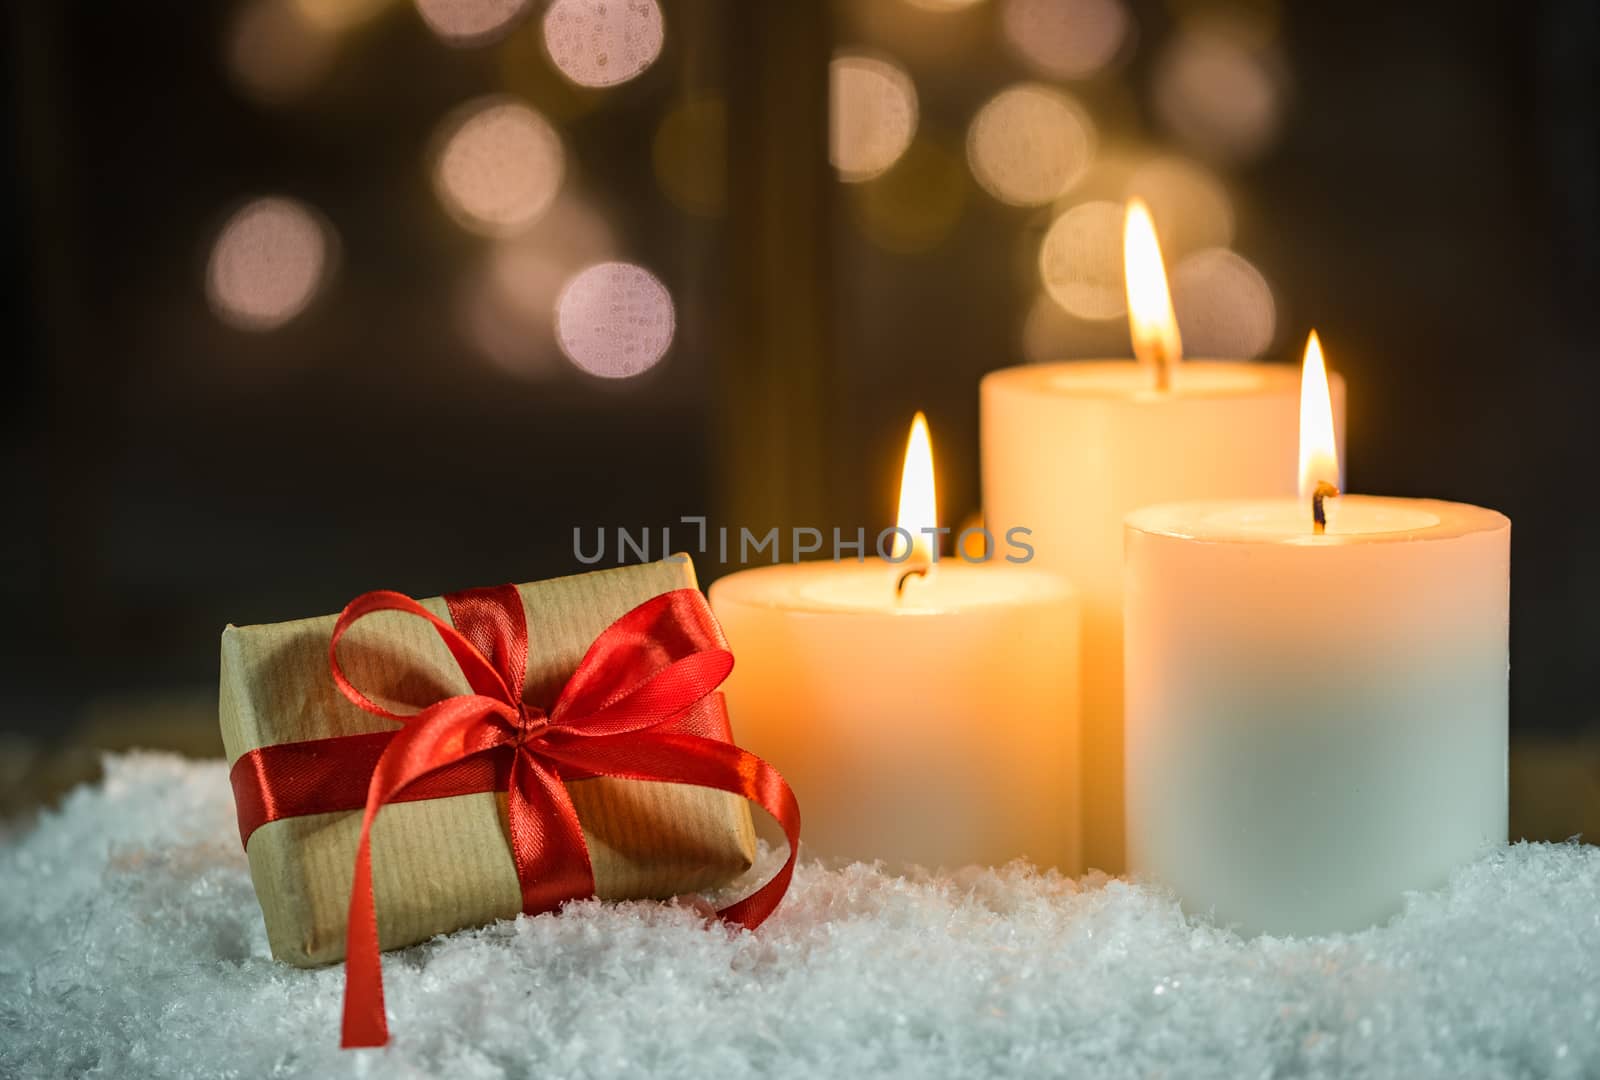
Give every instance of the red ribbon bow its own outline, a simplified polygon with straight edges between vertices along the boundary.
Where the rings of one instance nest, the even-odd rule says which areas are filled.
[[[451,626],[402,593],[383,591],[358,596],[340,614],[329,645],[333,679],[344,696],[365,711],[403,724],[397,731],[262,748],[236,761],[233,774],[243,836],[268,819],[347,808],[333,779],[342,767],[358,768],[385,741],[370,769],[348,918],[343,1046],[382,1046],[387,1040],[377,921],[371,875],[370,831],[379,811],[386,803],[488,790],[507,790],[511,846],[526,913],[540,913],[595,892],[590,856],[564,779],[594,776],[688,784],[728,791],[760,804],[780,823],[789,843],[788,859],[776,875],[753,894],[717,912],[724,921],[753,929],[773,912],[789,885],[798,851],[799,809],[791,790],[776,769],[723,738],[706,738],[706,709],[734,660],[702,594],[690,588],[661,594],[621,616],[596,639],[548,712],[522,700],[529,639],[522,602],[514,585],[450,594]],[[440,700],[412,716],[390,712],[363,695],[344,675],[336,655],[340,639],[361,617],[387,609],[427,618],[458,664],[473,692]],[[295,782],[272,789],[268,782],[288,771]]]

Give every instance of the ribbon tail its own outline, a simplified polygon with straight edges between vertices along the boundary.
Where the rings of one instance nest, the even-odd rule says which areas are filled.
[[[467,747],[464,738],[482,723],[484,708],[481,699],[460,696],[430,707],[397,732],[378,761],[369,784],[357,850],[347,924],[346,979],[341,1045],[346,1048],[383,1046],[388,1038],[382,982],[379,933],[372,876],[371,831],[379,810],[413,781],[486,747]]]
[[[595,895],[591,858],[576,811],[565,785],[556,771],[522,746],[513,760],[508,786],[508,821],[512,853],[520,884],[524,913],[533,914],[554,910],[568,900]]]
[[[380,1047],[388,1042],[388,1033],[382,982],[379,938],[371,870],[369,831],[374,814],[370,807],[363,822],[356,860],[350,905],[348,910],[345,970],[346,981],[341,1030],[341,1047],[346,1048]]]
[[[758,804],[776,820],[784,832],[790,850],[783,866],[772,878],[748,896],[718,911],[718,916],[726,922],[754,930],[776,909],[791,881],[797,859],[801,824],[798,803],[791,789],[776,769],[760,758],[733,745],[693,735],[647,732],[600,736],[543,744],[540,754],[591,773],[624,779],[687,784],[730,792]]]

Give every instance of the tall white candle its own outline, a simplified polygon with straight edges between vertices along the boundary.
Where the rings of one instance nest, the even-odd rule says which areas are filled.
[[[1115,873],[1123,870],[1122,519],[1136,507],[1175,499],[1294,494],[1299,377],[1292,365],[1213,361],[1176,364],[1180,348],[1152,229],[1134,206],[1130,211],[1127,259],[1133,338],[1143,363],[1112,360],[1035,365],[998,371],[984,378],[981,389],[982,480],[985,523],[999,534],[1017,526],[1032,529],[1033,566],[1061,572],[1074,583],[1082,602],[1084,852],[1087,865]],[[1343,381],[1333,380],[1335,419],[1343,432]]]
[[[1507,832],[1508,520],[1493,510],[1431,500],[1348,497],[1328,500],[1326,533],[1315,533],[1312,507],[1303,499],[1192,502],[1143,508],[1127,516],[1126,666],[1127,811],[1129,868],[1175,888],[1187,908],[1251,932],[1314,933],[1361,929],[1398,912],[1404,891],[1440,886],[1452,868]],[[1333,471],[1331,446],[1308,456],[1308,491]]]
[[[892,552],[906,562],[814,563],[757,568],[728,576],[713,584],[709,598],[737,657],[725,689],[739,743],[781,767],[801,801],[806,851],[827,857],[928,865],[1000,864],[1018,857],[1070,870],[1078,866],[1077,608],[1070,585],[1052,575],[1001,565],[970,565],[948,558],[930,566],[927,543],[920,550]],[[931,466],[909,451],[899,524],[915,537],[935,523]],[[912,566],[928,572],[906,577]]]

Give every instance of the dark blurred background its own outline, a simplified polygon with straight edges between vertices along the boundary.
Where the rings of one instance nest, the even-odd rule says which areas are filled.
[[[374,586],[420,594],[575,571],[574,527],[662,528],[691,513],[731,526],[889,524],[908,415],[928,410],[948,521],[978,508],[977,378],[1010,363],[1130,353],[1121,296],[1120,202],[1134,193],[1153,205],[1189,353],[1294,360],[1311,324],[1349,383],[1349,485],[1360,492],[1457,498],[1502,509],[1513,518],[1513,832],[1536,838],[1600,833],[1600,556],[1595,437],[1596,9],[1590,1],[1280,4],[1265,0],[529,0],[233,0],[211,4],[19,0],[3,15],[8,377],[0,402],[9,525],[0,534],[0,814],[39,804],[93,771],[96,748],[142,745],[215,753],[216,637],[222,625],[325,613]]]

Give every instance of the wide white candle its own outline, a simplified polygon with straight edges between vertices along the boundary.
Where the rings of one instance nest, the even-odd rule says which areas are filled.
[[[1076,869],[1078,854],[1077,608],[1070,585],[1057,577],[1013,567],[934,560],[935,497],[928,430],[919,413],[907,452],[893,559],[764,567],[733,574],[714,583],[709,596],[737,659],[725,689],[739,742],[783,769],[801,802],[806,850],[822,856],[928,865],[999,864],[1021,856],[1047,866]]]
[[[1129,866],[1174,888],[1188,908],[1254,932],[1307,933],[1361,929],[1398,912],[1404,891],[1440,886],[1451,868],[1507,833],[1507,722],[1509,521],[1494,511],[1448,502],[1348,497],[1331,506],[1328,532],[1316,537],[1300,501],[1196,502],[1139,509],[1127,521],[1126,667],[1127,810]]]
[[[985,523],[999,535],[1014,527],[1030,528],[1035,566],[1064,573],[1075,585],[1082,602],[1084,852],[1087,864],[1114,873],[1123,870],[1122,519],[1136,507],[1177,499],[1295,494],[1299,375],[1292,365],[1215,361],[1175,364],[1179,344],[1152,231],[1140,246],[1141,218],[1135,206],[1129,216],[1129,290],[1135,348],[1146,362],[1088,361],[1010,368],[986,376],[981,387],[982,482]],[[1343,383],[1333,385],[1336,421],[1343,431]]]
[[[1060,580],[1030,571],[942,560],[926,579],[911,579],[898,600],[894,585],[902,569],[876,559],[864,563],[783,565],[743,571],[715,582],[709,598],[735,653],[735,671],[724,686],[739,742],[781,768],[801,801],[805,850],[821,856],[932,866],[997,865],[1022,856],[1049,867],[1076,868],[1078,856],[1076,613],[1071,590]]]
[[[1314,933],[1361,929],[1398,912],[1405,891],[1440,886],[1452,868],[1506,834],[1509,521],[1494,510],[1431,500],[1345,497],[1327,500],[1327,532],[1318,535],[1307,499],[1187,502],[1139,509],[1127,517],[1126,660],[1127,813],[1129,868],[1174,888],[1187,908],[1251,932]],[[1336,476],[1325,413],[1315,426],[1324,448],[1303,453],[1307,493]]]

